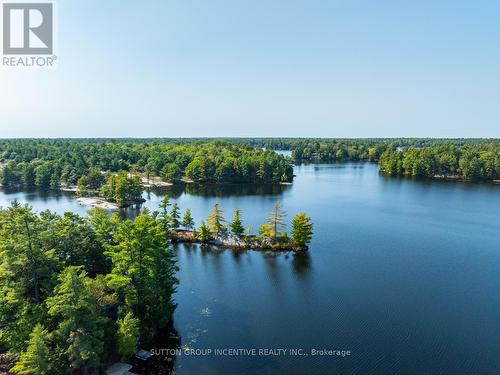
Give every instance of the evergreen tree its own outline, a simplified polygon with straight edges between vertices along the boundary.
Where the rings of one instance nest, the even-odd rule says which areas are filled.
[[[191,228],[195,225],[194,220],[191,214],[191,210],[187,208],[184,214],[182,222],[182,226],[184,226],[186,230],[191,230]]]
[[[108,285],[119,293],[127,306],[141,322],[141,336],[148,339],[155,334],[159,328],[164,327],[168,322],[175,307],[171,297],[174,292],[177,281],[175,274],[177,269],[172,251],[168,245],[162,227],[156,223],[155,219],[146,212],[142,212],[133,222],[128,220],[121,223],[115,235],[116,244],[106,254],[111,257],[113,265],[111,274],[107,275]]]
[[[159,205],[160,211],[158,217],[163,229],[166,233],[170,232],[171,228],[171,217],[168,212],[168,208],[171,204],[170,203],[169,196],[165,195]]]
[[[303,212],[294,216],[292,223],[292,239],[295,245],[300,248],[306,248],[310,242],[312,238],[313,232],[313,225],[310,218]]]
[[[91,280],[86,276],[86,272],[81,267],[71,266],[64,269],[59,276],[59,283],[54,290],[54,295],[47,300],[48,313],[57,321],[57,327],[54,334],[59,346],[63,349],[63,353],[70,367],[78,370],[82,370],[84,374],[88,374],[89,369],[97,367],[101,362],[104,349],[103,339],[104,333],[104,327],[108,320],[103,316],[96,296],[90,286]]]
[[[174,230],[178,228],[180,224],[179,220],[180,218],[180,212],[179,207],[177,203],[174,203],[172,206],[172,210],[170,215],[171,221],[171,226]]]
[[[224,224],[225,220],[223,216],[223,212],[220,208],[220,206],[218,203],[213,206],[211,213],[208,218],[208,224],[211,232],[214,237],[216,238],[223,234],[224,233],[226,229]]]
[[[199,236],[200,240],[204,242],[210,240],[211,236],[209,227],[206,225],[205,221],[202,221],[199,230]]]
[[[117,348],[120,355],[125,360],[132,356],[132,355],[136,353],[138,340],[139,340],[139,330],[140,324],[139,320],[135,318],[131,312],[128,312],[123,319],[119,319],[117,322],[118,329],[116,334],[117,336]]]
[[[238,236],[242,236],[244,232],[244,228],[240,217],[241,213],[241,209],[235,209],[233,219],[230,225],[230,226],[232,233]]]
[[[267,223],[272,227],[273,231],[273,237],[275,242],[277,241],[277,237],[284,231],[286,230],[286,223],[284,219],[287,215],[282,206],[280,202],[277,202],[273,207],[267,218]]]
[[[113,234],[117,227],[120,220],[118,214],[114,214],[110,217],[107,212],[107,211],[101,208],[94,208],[89,210],[87,220],[89,224],[92,228],[96,235],[97,239],[101,244],[105,245],[109,245],[113,244]]]
[[[83,265],[90,276],[95,276],[96,274],[109,272],[107,261],[103,254],[104,250],[102,244],[98,239],[95,231],[85,219],[71,212],[66,212],[63,217],[55,221],[54,226],[53,240],[51,238],[51,244],[59,258],[64,261],[65,266],[74,265]]]
[[[18,361],[10,371],[15,374],[24,375],[50,375],[51,353],[49,345],[49,334],[47,330],[45,330],[41,324],[37,324],[30,335],[28,345],[26,350],[20,354]]]
[[[142,196],[142,192],[143,190],[140,179],[136,176],[130,176],[125,172],[121,172],[116,175],[109,176],[107,183],[102,186],[100,192],[101,196],[108,200],[115,202],[120,206],[124,207],[136,203],[143,201]]]
[[[56,282],[56,276],[61,264],[57,259],[54,250],[46,248],[44,243],[45,229],[44,224],[38,216],[34,214],[29,206],[21,206],[15,201],[10,208],[0,211],[0,344],[6,345],[11,349],[20,351],[25,349],[27,340],[35,325],[45,319],[43,301],[51,292]]]

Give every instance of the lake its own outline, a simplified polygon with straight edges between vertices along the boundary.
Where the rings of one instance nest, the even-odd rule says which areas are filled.
[[[181,374],[345,374],[435,374],[494,374],[500,371],[500,185],[478,184],[384,178],[378,174],[378,166],[367,163],[301,165],[295,167],[296,179],[291,186],[236,186],[213,187],[180,186],[168,190],[181,209],[190,208],[197,222],[206,217],[212,205],[218,201],[229,219],[235,207],[242,209],[244,222],[255,231],[275,202],[281,201],[290,216],[303,210],[312,217],[316,232],[308,254],[218,250],[194,245],[176,245],[180,284],[175,297],[178,305],[173,322],[183,345],[194,349],[257,349],[257,355],[180,355],[175,358],[176,373]],[[14,199],[31,204],[37,210],[49,209],[61,213],[69,209],[84,215],[86,208],[77,204],[72,193],[52,193],[0,191],[0,205],[5,206]],[[155,210],[161,198],[160,194],[145,193],[146,206]],[[311,349],[345,351],[344,355],[312,355]],[[278,353],[258,353],[259,349],[287,349],[286,354]],[[123,214],[133,217],[138,211],[131,209]]]

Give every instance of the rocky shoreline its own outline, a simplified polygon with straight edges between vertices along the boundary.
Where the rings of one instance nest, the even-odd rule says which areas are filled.
[[[118,210],[122,208],[126,208],[131,206],[145,202],[144,198],[139,201],[131,202],[127,202],[121,205],[119,205],[116,203],[108,201],[102,198],[96,197],[80,197],[75,200],[81,205],[84,205],[107,210]]]

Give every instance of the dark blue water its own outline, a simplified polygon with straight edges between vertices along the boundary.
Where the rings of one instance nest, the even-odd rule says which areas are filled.
[[[222,251],[197,246],[178,245],[176,249],[180,267],[175,324],[185,348],[257,348],[303,349],[302,355],[274,355],[209,356],[180,355],[174,360],[178,374],[324,374],[328,373],[353,374],[499,374],[500,367],[500,186],[488,185],[387,179],[378,175],[377,166],[369,164],[296,166],[297,178],[292,186],[262,187],[179,187],[169,191],[183,209],[189,207],[198,221],[205,217],[213,204],[219,201],[229,218],[235,206],[242,209],[245,221],[255,232],[274,202],[281,201],[291,216],[304,209],[315,222],[315,235],[308,255]],[[71,210],[84,213],[85,208],[76,204],[71,194],[70,194],[0,193],[0,206],[15,198],[29,202],[38,210],[47,208],[60,212]],[[350,356],[312,356],[311,349],[350,350]],[[156,208],[160,197],[152,192],[145,206]]]

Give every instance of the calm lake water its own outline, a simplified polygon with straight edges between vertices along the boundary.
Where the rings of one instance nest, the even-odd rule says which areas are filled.
[[[229,218],[235,207],[242,209],[245,223],[256,230],[276,200],[282,202],[290,216],[304,209],[315,222],[315,234],[309,253],[305,255],[223,251],[195,246],[178,245],[176,249],[180,270],[175,325],[183,344],[193,348],[303,349],[306,354],[312,349],[350,350],[351,356],[282,355],[278,356],[177,356],[175,364],[177,374],[397,374],[499,374],[500,367],[500,185],[470,184],[389,179],[379,176],[377,166],[371,164],[297,165],[295,181],[292,186],[176,188],[169,192],[183,209],[190,207],[198,222],[205,217],[213,204],[219,202]],[[59,212],[70,210],[84,214],[86,208],[77,204],[70,193],[47,194],[0,191],[0,205],[5,206],[13,199],[30,203],[37,210],[48,209]],[[161,197],[150,192],[146,206],[155,209]],[[134,216],[137,211],[131,210],[125,214]]]

